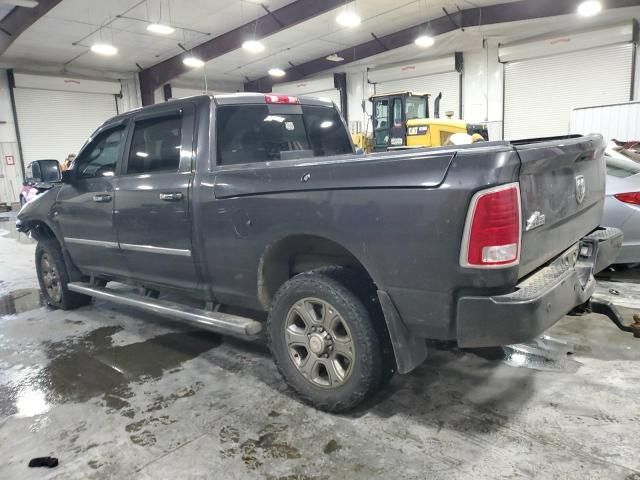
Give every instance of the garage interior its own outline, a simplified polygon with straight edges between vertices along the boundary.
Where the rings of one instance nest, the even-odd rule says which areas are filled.
[[[102,299],[72,311],[51,308],[40,291],[35,265],[36,239],[15,229],[18,212],[44,192],[30,183],[34,162],[77,155],[97,128],[111,117],[154,105],[200,95],[224,96],[248,92],[328,99],[339,110],[360,156],[378,148],[372,96],[409,92],[429,94],[426,110],[444,120],[458,119],[485,128],[488,143],[597,133],[606,143],[607,187],[603,224],[624,230],[625,248],[613,265],[598,273],[595,295],[615,305],[628,325],[640,311],[640,174],[635,177],[636,190],[610,193],[609,184],[640,172],[640,0],[190,0],[0,0],[0,429],[0,478],[194,478],[294,480],[396,478],[585,478],[640,479],[640,340],[624,333],[600,315],[566,316],[531,342],[492,348],[461,348],[453,342],[428,340],[426,361],[406,375],[395,374],[387,387],[349,413],[326,413],[301,402],[281,378],[264,337],[245,342]],[[30,459],[54,456],[60,464],[52,468],[29,468]],[[617,202],[625,202],[625,215],[608,210]],[[385,136],[382,150],[395,146]]]

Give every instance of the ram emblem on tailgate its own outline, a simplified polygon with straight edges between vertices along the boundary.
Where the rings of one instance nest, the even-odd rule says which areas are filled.
[[[585,177],[582,175],[578,175],[575,177],[576,187],[576,199],[579,205],[580,204],[582,203],[585,197],[586,191],[586,184]]]

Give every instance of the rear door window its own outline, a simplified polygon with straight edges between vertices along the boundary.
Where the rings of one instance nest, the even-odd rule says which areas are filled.
[[[127,174],[134,174],[163,171],[177,171],[179,166],[182,131],[182,117],[176,114],[168,116],[136,121],[128,159]]]
[[[236,105],[232,106],[220,106],[217,111],[217,139],[219,162],[224,165],[272,161],[306,157],[323,156],[346,153],[352,153],[352,146],[340,117],[334,108],[306,106],[302,107],[302,114],[280,113],[272,113],[266,105]]]

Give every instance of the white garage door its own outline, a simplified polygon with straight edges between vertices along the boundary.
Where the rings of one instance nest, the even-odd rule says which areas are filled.
[[[290,94],[297,95],[314,98],[321,98],[328,99],[334,103],[339,110],[341,110],[341,98],[340,91],[336,89],[321,90],[317,91],[307,92],[299,92],[293,91],[289,89],[284,89],[279,86],[273,86],[272,93]]]
[[[432,117],[434,110],[434,100],[440,91],[443,95],[440,104],[440,117],[444,118],[447,111],[454,112],[453,118],[460,118],[460,75],[457,71],[449,72],[411,78],[381,82],[375,84],[375,94],[383,94],[397,92],[412,91],[418,93],[427,93],[431,94],[429,103],[430,113]]]
[[[92,132],[107,119],[117,114],[115,97],[111,94],[75,92],[25,88],[15,88],[14,91],[18,121],[25,164],[38,159],[55,159],[62,161],[71,153],[77,153]]]
[[[340,91],[336,89],[330,89],[326,90],[302,94],[305,96],[319,98],[323,98],[331,100],[336,106],[341,111],[341,98]]]
[[[504,139],[517,139],[561,135],[569,133],[570,112],[575,108],[593,105],[626,102],[630,98],[633,49],[631,43],[602,47],[545,57],[505,63]]]
[[[328,99],[335,103],[338,109],[341,110],[341,98],[340,91],[334,87],[334,79],[333,75],[325,76],[307,79],[295,82],[291,82],[276,84],[272,87],[272,93],[276,93],[311,97]]]

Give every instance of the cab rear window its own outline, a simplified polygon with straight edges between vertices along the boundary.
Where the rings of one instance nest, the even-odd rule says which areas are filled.
[[[278,113],[278,109],[270,111],[267,105],[232,105],[217,107],[217,139],[219,163],[223,165],[273,161],[309,157],[318,157],[352,153],[352,145],[338,112],[334,108],[315,106],[302,106],[302,113]]]

